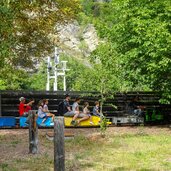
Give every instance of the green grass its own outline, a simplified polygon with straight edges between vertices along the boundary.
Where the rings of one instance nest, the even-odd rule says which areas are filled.
[[[67,140],[65,143],[66,169],[68,171],[102,171],[100,170],[109,171],[125,171],[129,170],[148,171],[167,171],[171,170],[171,138],[170,134],[162,132],[155,134],[146,133],[144,128],[143,132],[141,129],[134,133],[130,132],[120,133],[114,133],[108,132],[105,138],[100,137],[99,133],[93,134],[97,136],[86,137],[83,135],[76,136],[74,139]],[[40,136],[41,145],[39,149],[40,153],[36,155],[26,154],[12,160],[8,160],[0,164],[0,170],[5,171],[53,171],[53,142],[49,141],[44,137]],[[14,144],[19,147],[21,142],[16,139],[9,143]]]
[[[75,146],[79,149],[72,160],[79,164],[80,170],[107,170],[111,171],[116,170],[156,170],[167,170],[165,171],[171,170],[171,137],[168,135],[152,135],[126,134],[122,134],[124,135],[113,136],[109,138],[102,140],[104,141],[98,139],[94,142],[87,140],[83,139],[80,141],[75,140],[77,145],[78,142],[80,145],[80,147]]]

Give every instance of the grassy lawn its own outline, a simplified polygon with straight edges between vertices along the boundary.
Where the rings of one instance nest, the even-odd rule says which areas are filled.
[[[151,128],[133,127],[116,127],[107,129],[106,137],[104,138],[101,137],[98,129],[94,129],[80,130],[79,129],[73,130],[75,135],[76,135],[74,139],[66,140],[65,146],[66,156],[66,170],[75,171],[102,171],[100,170],[109,171],[120,171],[131,170],[150,171],[157,170],[161,171],[163,170],[167,171],[171,170],[171,130],[168,128],[159,128],[155,127]],[[35,155],[28,154],[28,130],[16,130],[23,132],[19,134],[14,132],[11,135],[10,132],[7,134],[0,131],[0,150],[2,154],[0,161],[0,170],[5,171],[53,171],[53,142],[46,139],[45,134],[46,130],[39,130],[39,154]]]

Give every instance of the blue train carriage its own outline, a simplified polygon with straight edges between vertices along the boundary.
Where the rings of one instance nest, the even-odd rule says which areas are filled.
[[[53,121],[52,123],[52,118],[48,117],[45,121],[43,125],[42,123],[43,119],[38,117],[36,121],[36,122],[39,128],[40,127],[53,127],[54,125]],[[23,127],[28,127],[28,124],[26,122],[27,118],[25,117],[20,117],[19,123],[20,125],[20,127],[25,128]]]
[[[7,128],[16,127],[16,118],[11,116],[2,116],[4,117],[0,117],[0,128]]]

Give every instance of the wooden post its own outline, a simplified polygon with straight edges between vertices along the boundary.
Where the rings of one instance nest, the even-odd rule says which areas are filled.
[[[65,157],[64,140],[64,117],[56,117],[54,123],[54,171],[64,171],[65,169]]]
[[[36,117],[37,119],[35,111],[29,111],[29,153],[36,154],[38,153],[38,127],[36,123]]]

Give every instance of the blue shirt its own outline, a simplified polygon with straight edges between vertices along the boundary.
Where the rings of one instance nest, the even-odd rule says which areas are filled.
[[[94,106],[93,111],[93,115],[99,115],[97,116],[101,115],[99,113],[99,107],[98,106]]]

